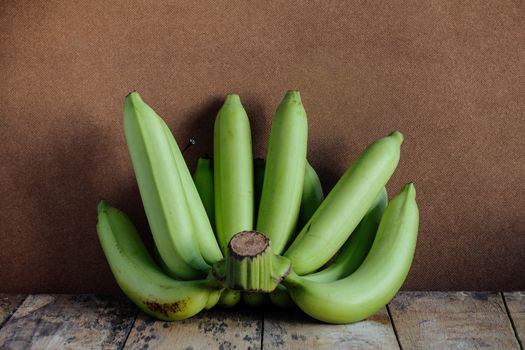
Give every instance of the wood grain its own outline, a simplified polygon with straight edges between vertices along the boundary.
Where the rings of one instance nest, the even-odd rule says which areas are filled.
[[[123,298],[98,297],[90,295],[24,295],[0,294],[0,323],[5,322],[0,331],[0,349],[76,349],[80,348],[113,349],[182,349],[305,349],[399,349],[393,325],[403,349],[520,349],[517,337],[522,343],[525,338],[525,292],[515,292],[502,294],[487,292],[400,292],[389,305],[392,322],[385,308],[365,321],[347,325],[331,325],[322,323],[308,317],[298,310],[268,309],[263,317],[262,311],[247,308],[219,309],[204,312],[188,320],[176,322],[166,322],[158,321],[140,313],[133,325],[137,310],[131,303]],[[513,329],[504,301],[515,325]]]
[[[182,349],[186,350],[195,349],[260,349],[262,333],[262,312],[252,309],[216,309],[203,312],[187,320],[171,322],[158,321],[140,312],[138,317],[125,345],[125,349]]]
[[[0,329],[3,324],[15,311],[25,298],[27,296],[20,294],[0,294]]]
[[[401,347],[405,349],[520,349],[519,345],[516,339],[502,299],[499,293],[480,292],[400,292],[389,305],[393,322],[396,328]]]
[[[86,348],[99,349],[119,349],[125,341],[126,337],[136,315],[136,308],[129,302],[123,298],[107,297],[98,297],[90,295],[29,295],[0,331],[0,349],[82,349]]]
[[[522,346],[525,345],[525,291],[518,291],[503,294],[507,304],[510,315],[514,324],[516,334]]]
[[[271,310],[265,317],[264,322],[263,349],[270,349],[352,349],[399,349],[398,344],[386,309],[384,308],[368,319],[358,323],[343,325],[333,325],[320,322],[309,317],[298,310],[287,311],[283,310]]]

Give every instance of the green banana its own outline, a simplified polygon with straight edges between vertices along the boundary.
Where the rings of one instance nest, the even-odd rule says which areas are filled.
[[[195,173],[191,176],[179,147],[166,123],[134,92],[126,96],[124,108],[124,130],[138,185],[154,241],[154,251],[158,264],[152,259],[131,222],[125,214],[103,201],[99,202],[97,229],[100,242],[116,281],[127,296],[146,313],[162,320],[181,320],[218,305],[230,308],[242,300],[250,306],[264,306],[271,302],[281,307],[296,305],[312,317],[330,323],[346,323],[358,321],[370,316],[390,301],[401,287],[408,273],[414,254],[419,223],[419,215],[414,184],[406,184],[388,205],[385,185],[398,165],[403,135],[397,131],[376,141],[366,148],[345,172],[325,199],[318,175],[306,159],[308,126],[307,117],[298,91],[288,91],[277,109],[272,123],[266,159],[253,159],[251,133],[249,120],[238,95],[227,95],[214,124],[214,165],[210,159],[199,159]]]
[[[199,158],[197,162],[197,166],[193,176],[194,183],[205,209],[212,228],[215,227],[215,214],[214,191],[213,169],[212,160],[208,158]]]
[[[255,158],[254,161],[254,220],[258,219],[257,218],[257,214],[259,211],[259,207],[262,190],[264,178],[265,166],[265,160],[262,158]],[[254,222],[254,227],[256,227],[256,222]]]
[[[308,127],[306,114],[298,91],[288,91],[278,108],[272,123],[267,154],[263,186],[257,221],[257,230],[270,238],[273,252],[280,255],[294,233],[300,207],[306,163],[307,137]]]
[[[367,147],[351,165],[325,199],[288,249],[283,255],[291,260],[293,270],[300,275],[310,274],[324,265],[341,247],[359,223],[373,203],[378,194],[388,181],[398,164],[403,135],[397,131],[376,141]]]
[[[348,276],[352,273],[359,267],[366,257],[372,245],[378,226],[387,203],[387,193],[386,188],[384,188],[377,197],[374,204],[361,221],[350,237],[341,248],[340,252],[329,266],[317,272],[308,275],[304,275],[303,278],[313,281],[322,282],[331,282]],[[270,294],[270,299],[273,304],[279,307],[286,308],[290,308],[295,305],[288,292],[287,288],[281,284]]]
[[[251,135],[249,120],[238,95],[226,95],[225,101],[218,113],[214,127],[214,169],[215,203],[215,215],[216,233],[222,253],[226,254],[228,242],[238,232],[252,230],[253,226],[254,187],[253,182],[253,165]]]
[[[239,291],[225,288],[221,294],[221,295],[217,304],[217,306],[221,307],[226,308],[232,307],[239,303],[241,299],[241,292]]]
[[[174,156],[183,187],[182,189],[186,198],[186,203],[188,207],[191,221],[193,224],[193,236],[198,242],[200,252],[205,261],[210,265],[222,259],[222,253],[216,240],[211,224],[209,220],[204,206],[191,175],[180,150],[167,125],[162,123],[167,135],[172,135],[168,139],[171,147],[171,151]]]
[[[153,259],[155,263],[165,274],[170,275],[171,275],[170,270],[160,255],[159,251],[156,245],[154,243],[152,246],[152,251]]]
[[[306,164],[301,202],[297,224],[297,227],[303,227],[313,214],[324,198],[322,186],[319,178],[315,170],[307,160]],[[258,213],[259,203],[261,195],[264,178],[265,164],[265,160],[257,157],[254,161],[254,181],[255,203],[255,213]]]
[[[416,192],[414,187],[411,183],[404,186],[400,193],[388,204],[380,223],[377,234],[370,252],[360,267],[353,273],[347,277],[336,281],[327,283],[311,281],[292,272],[284,281],[294,302],[307,314],[321,321],[332,323],[348,323],[362,320],[372,315],[387,304],[395,295],[402,285],[410,269],[415,249],[419,223],[419,212],[415,198]]]
[[[194,225],[189,210],[185,188],[180,171],[180,160],[176,156],[176,152],[180,153],[173,136],[163,121],[150,106],[144,103],[137,92],[132,92],[125,98],[124,121],[124,127],[126,139],[141,196],[156,246],[171,276],[183,279],[193,279],[202,277],[210,267],[202,257],[198,243],[195,239]]]
[[[318,175],[315,170],[307,160],[306,165],[304,179],[300,208],[297,226],[300,230],[305,225],[315,212],[323,200],[324,199],[324,195],[321,183]]]
[[[114,276],[121,289],[138,307],[148,314],[162,320],[179,320],[191,317],[202,310],[211,308],[218,302],[221,290],[213,279],[207,279],[192,281],[180,281],[170,278],[161,271],[150,256],[139,236],[134,226],[124,213],[112,207],[103,200],[98,204],[98,214],[97,231],[100,242]]]
[[[363,218],[350,237],[341,248],[340,252],[332,263],[326,268],[315,273],[303,276],[309,280],[320,282],[331,282],[348,276],[356,270],[365,259],[371,248],[382,216],[387,204],[387,193],[386,188],[383,188],[377,197],[374,204]]]

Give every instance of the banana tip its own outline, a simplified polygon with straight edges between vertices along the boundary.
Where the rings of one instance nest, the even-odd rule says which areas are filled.
[[[132,91],[127,94],[129,95],[126,95],[125,100],[130,102],[132,105],[142,102],[142,99],[139,93],[135,90]]]
[[[403,190],[405,190],[411,195],[415,197],[416,193],[416,190],[413,182],[410,182],[405,184]]]
[[[286,101],[291,101],[301,103],[301,99],[300,92],[297,90],[288,90],[285,95],[283,102]]]
[[[227,94],[225,98],[225,99],[224,103],[227,104],[233,104],[231,103],[239,104],[241,103],[240,96],[236,94]]]
[[[103,200],[102,200],[98,203],[97,208],[97,212],[100,213],[104,211],[111,206],[109,204],[107,201]]]
[[[404,139],[404,137],[402,133],[398,131],[394,131],[388,136],[395,138],[400,144],[403,143]]]

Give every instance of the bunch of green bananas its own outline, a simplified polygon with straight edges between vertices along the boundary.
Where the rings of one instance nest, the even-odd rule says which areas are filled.
[[[325,198],[318,175],[306,159],[307,141],[307,117],[298,91],[288,91],[278,108],[272,123],[266,159],[253,159],[250,124],[238,95],[227,95],[215,121],[213,160],[200,158],[192,178],[176,141],[165,123],[134,91],[125,98],[124,130],[141,196],[154,241],[154,258],[150,255],[128,217],[104,201],[99,203],[97,230],[100,242],[116,280],[126,295],[146,313],[163,320],[181,320],[215,306],[234,306],[242,298],[251,306],[270,302],[283,307],[296,305],[312,317],[329,323],[348,323],[365,319],[387,304],[395,295],[406,278],[414,255],[419,219],[413,184],[409,183],[387,204],[386,184],[398,164],[403,136],[397,131],[372,143],[356,159]]]

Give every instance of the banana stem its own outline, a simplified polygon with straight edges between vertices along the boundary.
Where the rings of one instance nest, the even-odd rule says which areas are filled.
[[[269,238],[262,234],[256,231],[242,231],[235,235],[229,242],[226,258],[217,263],[213,267],[212,272],[217,279],[227,288],[237,290],[268,293],[273,291],[282,280],[290,273],[291,265],[288,259],[272,253]]]

